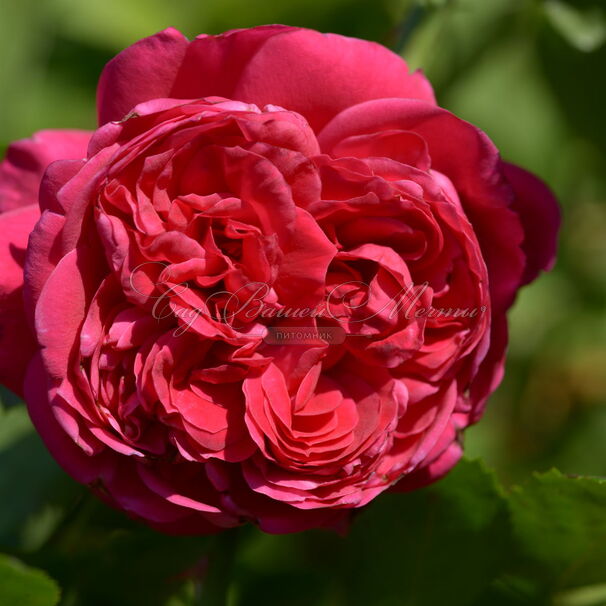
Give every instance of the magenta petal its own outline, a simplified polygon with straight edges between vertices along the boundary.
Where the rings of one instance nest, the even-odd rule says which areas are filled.
[[[109,502],[123,509],[135,517],[142,518],[149,523],[172,524],[181,520],[189,514],[185,508],[169,502],[148,488],[140,477],[138,467],[129,459],[121,456],[102,476],[103,487],[109,495]]]
[[[28,407],[28,411],[33,423],[49,451],[65,471],[81,483],[89,483],[93,481],[102,473],[107,461],[99,457],[93,458],[86,455],[83,450],[79,448],[58,423],[52,411],[49,401],[49,391],[48,378],[40,355],[36,354],[29,365],[25,385],[25,395]]]
[[[60,378],[65,377],[67,373],[69,356],[77,340],[78,331],[84,321],[86,306],[95,288],[95,267],[87,262],[85,249],[75,249],[61,259],[47,280],[41,292],[36,306],[35,317],[36,334],[40,345],[43,349],[42,354],[49,376]]]
[[[503,163],[505,174],[511,185],[516,195],[512,208],[519,215],[524,231],[524,240],[522,244],[522,248],[526,255],[526,265],[524,274],[522,278],[522,284],[528,283],[535,279],[540,270],[550,270],[555,262],[558,229],[560,225],[560,212],[556,199],[546,185],[539,179],[524,169],[509,163]]]
[[[406,476],[391,489],[393,492],[405,492],[418,489],[434,482],[446,475],[458,462],[461,459],[463,452],[461,445],[457,442],[452,442],[438,458],[427,466],[413,472]]]
[[[23,301],[23,267],[28,237],[39,215],[38,205],[33,204],[0,214],[0,266],[2,270],[0,277],[0,381],[18,394],[22,394],[23,380],[28,363],[34,351],[35,341],[26,320]]]
[[[59,237],[65,222],[64,216],[45,210],[30,235],[29,242],[24,268],[25,287],[24,292],[24,302],[32,327],[35,306],[45,282],[61,258],[60,254]]]
[[[193,41],[188,50],[171,96],[189,98],[217,95],[263,106],[269,104],[277,105],[302,114],[316,131],[343,109],[367,100],[387,97],[418,98],[431,103],[435,102],[431,86],[421,73],[410,73],[403,59],[379,44],[334,34],[323,34],[312,30],[279,26],[269,26],[230,32],[220,36],[205,36]]]
[[[29,237],[39,217],[39,211],[37,205],[34,204],[20,208],[0,214],[0,262],[2,270],[0,277],[0,297],[5,295],[23,286],[23,267],[25,260],[25,253]]]
[[[90,136],[90,132],[75,130],[47,130],[37,132],[30,138],[17,141],[9,146],[5,160],[0,165],[0,212],[37,202],[40,183],[45,170],[49,164],[57,160],[66,159],[78,159],[86,156],[86,149]]]
[[[349,137],[396,129],[415,132],[426,141],[433,169],[445,174],[455,186],[466,214],[474,228],[489,272],[492,309],[504,311],[512,304],[524,270],[524,256],[522,251],[523,231],[516,213],[512,210],[513,194],[503,174],[501,161],[496,147],[482,131],[441,108],[414,99],[381,99],[366,102],[344,110],[329,123],[318,136],[322,150],[329,154],[342,141]]]
[[[285,301],[291,301],[302,308],[306,305],[310,305],[310,309],[321,300],[327,270],[336,253],[335,247],[328,239],[311,216],[305,210],[298,208],[296,216],[294,235],[289,241],[280,269],[281,276],[276,285],[276,289]],[[301,293],[305,293],[305,298],[301,298]]]
[[[120,53],[106,65],[100,77],[97,94],[97,101],[99,124],[120,120],[138,104],[156,98],[169,97],[178,70],[188,45],[187,39],[179,32],[171,27],[161,32],[137,42]],[[203,76],[202,71],[199,76]]]

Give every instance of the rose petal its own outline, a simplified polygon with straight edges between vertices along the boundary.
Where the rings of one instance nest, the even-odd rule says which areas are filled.
[[[181,33],[171,27],[161,32],[141,40],[121,52],[105,66],[100,78],[97,93],[97,101],[99,124],[120,120],[138,104],[156,98],[169,97],[178,70],[188,46],[188,41]]]
[[[90,136],[90,132],[75,130],[46,130],[35,133],[30,139],[25,139],[12,143],[8,148],[6,158],[0,165],[0,212],[37,202],[40,182],[45,171],[49,164],[57,160],[72,159],[78,159],[86,156],[86,149]]]
[[[503,163],[506,176],[512,186],[516,196],[512,208],[520,217],[524,231],[524,240],[521,246],[526,255],[526,265],[521,284],[526,284],[534,280],[541,270],[549,270],[554,266],[557,243],[557,235],[560,224],[560,212],[556,199],[546,185],[539,179],[524,169],[509,163]]]
[[[31,204],[0,214],[0,266],[2,270],[0,277],[0,381],[18,394],[22,394],[23,380],[29,360],[34,353],[35,341],[26,319],[23,298],[23,268],[28,237],[39,215],[37,204]]]

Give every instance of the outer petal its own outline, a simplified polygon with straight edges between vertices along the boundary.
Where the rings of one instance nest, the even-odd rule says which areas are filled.
[[[507,163],[503,163],[504,171],[516,195],[512,208],[518,213],[524,230],[524,240],[522,244],[522,248],[526,255],[526,266],[522,281],[523,285],[535,279],[540,271],[551,269],[555,261],[557,242],[557,235],[560,224],[560,212],[556,199],[546,185],[536,177],[520,167]]]
[[[48,449],[63,469],[79,482],[88,484],[99,477],[109,459],[100,458],[93,459],[85,454],[83,450],[78,447],[56,420],[49,402],[49,391],[48,376],[44,368],[40,354],[36,354],[28,367],[25,394],[29,413],[33,423]]]
[[[30,138],[17,141],[9,146],[5,160],[0,165],[0,212],[37,202],[40,182],[45,170],[50,163],[62,159],[76,159],[85,157],[90,133],[78,130],[47,130],[38,132]]]
[[[461,458],[463,453],[461,445],[457,442],[453,441],[436,460],[432,462],[427,466],[413,472],[406,476],[391,488],[391,492],[404,492],[416,490],[437,481],[448,473],[458,463]]]
[[[200,38],[191,43],[173,90],[172,96],[187,97],[218,95],[260,105],[274,104],[302,114],[316,131],[344,108],[367,100],[385,97],[417,98],[434,102],[433,92],[427,80],[419,73],[410,75],[404,60],[379,44],[333,34],[324,34],[308,29],[281,28],[275,27],[230,32],[222,36]]]
[[[0,274],[0,382],[4,384],[17,393],[21,394],[26,367],[34,351],[35,341],[28,327],[23,306],[23,266],[28,238],[39,215],[38,205],[32,204],[0,214],[0,266],[3,270]]]
[[[40,186],[40,204],[42,214],[31,235],[24,269],[25,283],[25,304],[29,321],[33,321],[34,308],[41,291],[49,276],[62,257],[75,247],[82,234],[82,222],[89,206],[89,193],[93,192],[96,183],[97,173],[103,169],[105,160],[113,152],[112,148],[103,150],[88,162],[82,161],[59,161],[52,164],[46,172]]]
[[[97,94],[99,124],[120,120],[139,103],[156,98],[169,97],[178,70],[188,45],[187,39],[175,29],[169,28],[153,36],[141,40],[124,50],[108,63],[104,69],[100,78]]]
[[[138,103],[158,97],[195,98],[209,96],[220,96],[260,105],[273,104],[301,113],[316,130],[345,108],[364,101],[385,97],[415,98],[435,103],[431,86],[421,73],[410,74],[405,63],[400,57],[378,44],[333,34],[322,34],[312,30],[273,25],[233,31],[217,36],[201,36],[187,45],[185,39],[175,30],[167,30],[137,43],[116,57],[106,68],[101,78],[98,98],[100,123],[121,119]]]
[[[28,238],[40,214],[38,204],[38,192],[43,174],[49,164],[59,159],[84,157],[90,136],[88,132],[74,130],[59,130],[55,131],[40,131],[28,139],[17,141],[9,147],[6,158],[0,165],[0,264],[2,271],[0,278],[0,381],[16,392],[21,393],[26,366],[34,351],[34,340],[28,328],[23,309],[23,269]]]

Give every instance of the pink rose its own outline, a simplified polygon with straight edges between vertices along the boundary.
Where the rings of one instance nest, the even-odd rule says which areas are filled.
[[[285,26],[269,26],[188,40],[172,29],[138,42],[112,60],[101,75],[98,94],[100,128],[93,134],[48,132],[14,145],[0,170],[4,271],[0,287],[1,378],[19,391],[25,372],[25,394],[32,419],[53,455],[74,478],[91,486],[102,499],[163,531],[204,534],[252,520],[269,533],[343,524],[350,512],[389,488],[408,491],[438,479],[460,459],[462,430],[479,419],[486,401],[502,377],[507,334],[506,313],[519,289],[553,264],[559,216],[554,197],[534,176],[501,160],[493,144],[481,131],[437,106],[429,83],[389,50],[369,42]]]

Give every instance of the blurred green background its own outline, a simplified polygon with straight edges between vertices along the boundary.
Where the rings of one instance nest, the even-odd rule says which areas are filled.
[[[172,25],[190,36],[267,23],[299,25],[379,41],[402,55],[412,68],[422,68],[433,83],[440,104],[482,128],[493,139],[505,158],[537,173],[553,188],[562,204],[563,222],[557,267],[522,292],[511,314],[511,342],[505,381],[492,398],[483,421],[467,432],[466,455],[485,460],[505,487],[527,480],[532,472],[556,468],[565,474],[606,477],[606,118],[606,4],[597,0],[433,0],[262,0],[0,0],[0,148],[41,128],[95,128],[95,83],[104,64],[115,54],[138,39]],[[184,539],[174,542],[134,526],[90,500],[56,468],[33,433],[23,408],[6,398],[0,422],[0,495],[9,500],[0,511],[0,547],[48,570],[63,584],[72,584],[74,572],[64,561],[72,559],[84,571],[73,589],[64,590],[63,604],[188,604],[197,597],[191,586],[170,597],[145,581],[155,562],[169,557],[172,587],[179,587],[184,562],[197,561],[213,541]],[[578,583],[569,583],[540,595],[520,581],[492,583],[490,593],[478,593],[476,602],[461,599],[405,601],[396,595],[360,591],[355,599],[334,580],[328,568],[334,543],[310,533],[297,538],[268,538],[249,529],[239,563],[240,589],[231,589],[233,604],[477,604],[519,604],[606,605],[605,587],[568,595],[557,591]],[[475,473],[492,483],[476,464],[466,463],[458,473],[459,483]],[[606,581],[606,572],[590,576],[593,584]],[[442,491],[457,490],[450,478]],[[365,566],[361,561],[347,560],[351,566]],[[397,546],[391,545],[393,558],[399,558]],[[213,577],[227,581],[227,571]],[[133,591],[134,578],[143,591]],[[258,602],[247,601],[258,591]],[[298,595],[285,595],[296,586]]]

